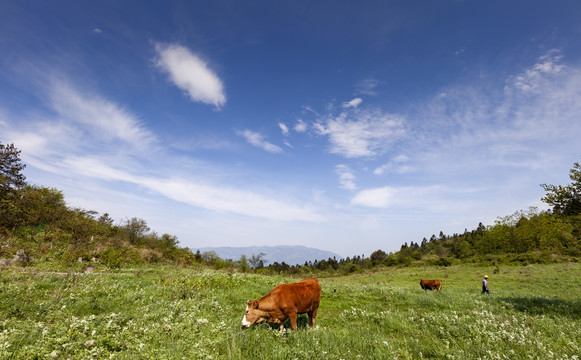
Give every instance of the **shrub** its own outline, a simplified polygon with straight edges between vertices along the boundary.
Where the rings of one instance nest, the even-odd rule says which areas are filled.
[[[452,262],[451,258],[447,257],[441,257],[436,261],[436,265],[441,266],[442,266],[446,267],[451,265],[452,263]]]

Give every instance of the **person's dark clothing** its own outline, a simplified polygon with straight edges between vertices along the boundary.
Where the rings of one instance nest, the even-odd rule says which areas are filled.
[[[487,283],[487,279],[483,279],[482,284],[482,290],[481,294],[488,293],[486,294],[490,295],[490,291]]]

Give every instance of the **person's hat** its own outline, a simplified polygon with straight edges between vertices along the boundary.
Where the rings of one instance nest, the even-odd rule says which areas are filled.
[[[488,278],[488,275],[485,275],[484,278]]]

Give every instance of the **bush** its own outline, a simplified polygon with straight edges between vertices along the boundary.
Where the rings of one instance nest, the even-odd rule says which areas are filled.
[[[121,268],[122,264],[126,264],[137,263],[141,262],[140,259],[131,248],[127,247],[109,247],[103,251],[100,255],[100,259],[102,263],[110,268],[115,269]]]
[[[411,257],[409,256],[402,258],[399,261],[402,265],[407,267],[411,266],[411,265],[413,261]]]
[[[447,267],[451,265],[452,265],[452,259],[448,257],[441,257],[436,261],[436,265],[441,266]]]
[[[384,261],[387,266],[395,266],[399,263],[398,259],[395,255],[391,254],[393,255],[389,255]]]

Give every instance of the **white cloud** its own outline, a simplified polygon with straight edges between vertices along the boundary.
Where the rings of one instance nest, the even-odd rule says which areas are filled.
[[[364,101],[360,98],[355,98],[347,102],[344,102],[342,105],[343,108],[356,108]]]
[[[409,160],[408,156],[402,155],[398,155],[388,162],[376,168],[373,172],[376,175],[382,175],[388,171],[392,171],[400,174],[409,172],[413,170],[413,168],[406,164]]]
[[[155,49],[157,53],[156,65],[168,74],[171,81],[179,88],[185,91],[189,96],[192,101],[213,105],[219,109],[226,103],[226,97],[224,91],[224,87],[220,79],[208,66],[205,62],[186,48],[182,46],[174,44],[156,44]]]
[[[289,134],[289,129],[287,125],[281,122],[281,123],[278,124],[282,132],[283,136],[288,136]]]
[[[87,92],[83,93],[62,81],[54,81],[48,90],[53,109],[58,112],[60,119],[65,120],[70,124],[75,123],[81,124],[84,130],[88,130],[97,138],[107,141],[118,139],[138,147],[144,147],[155,141],[155,136],[141,124],[137,117],[117,104],[101,97]]]
[[[210,132],[200,132],[195,134],[186,133],[181,135],[180,137],[174,136],[171,143],[172,148],[184,151],[191,152],[199,150],[231,150],[235,148],[236,144],[229,140],[222,138],[215,134]]]
[[[406,135],[403,118],[397,115],[385,113],[380,110],[370,111],[355,111],[343,112],[337,117],[330,117],[320,120],[315,125],[315,129],[319,134],[328,136],[331,144],[330,152],[336,154],[349,158],[368,157],[383,153],[396,141]]]
[[[299,119],[295,125],[293,129],[297,132],[300,133],[302,133],[306,131],[308,127],[307,123],[306,123],[301,119]]]
[[[316,116],[320,116],[320,115],[316,110],[309,106],[304,106],[303,108],[304,110],[309,112],[315,115]]]
[[[100,158],[95,156],[91,157],[87,156],[73,156],[63,159],[62,167],[65,168],[69,171],[85,177],[109,181],[122,181],[136,183],[138,182],[139,177],[128,172],[119,169],[119,164],[113,164],[118,167],[108,165],[115,162],[107,161],[105,157]]]
[[[362,80],[356,84],[355,89],[356,87],[356,94],[361,94],[374,96],[377,95],[375,88],[381,83],[377,80],[372,78],[368,78],[363,80]]]
[[[444,89],[445,97],[436,95],[429,101],[415,106],[413,112],[407,115],[410,131],[413,135],[406,144],[406,153],[415,169],[425,174],[425,178],[442,178],[442,174],[459,182],[483,183],[490,182],[496,183],[503,175],[514,179],[516,173],[524,175],[520,178],[521,186],[514,186],[513,191],[521,191],[523,183],[530,181],[531,176],[539,176],[538,169],[554,169],[557,162],[569,159],[572,153],[579,152],[578,140],[581,135],[581,123],[578,118],[581,111],[581,72],[578,67],[561,63],[562,57],[558,51],[551,50],[520,72],[507,78],[504,88],[493,90],[489,87],[469,86],[457,86]],[[392,164],[391,171],[397,169],[397,164]]]
[[[351,199],[351,205],[374,208],[391,208],[406,211],[412,209],[421,209],[425,211],[435,212],[440,211],[450,211],[459,203],[458,198],[465,198],[475,192],[482,191],[482,189],[467,188],[460,188],[437,185],[430,185],[426,186],[388,186],[366,189],[360,191]]]
[[[340,187],[347,190],[356,190],[357,186],[355,182],[356,178],[351,169],[347,165],[342,164],[335,166],[335,171],[339,176]]]
[[[367,189],[359,192],[355,196],[351,201],[351,205],[358,205],[366,207],[381,208],[385,208],[389,206],[391,201],[394,196],[394,190],[390,187],[383,187],[381,188]]]
[[[139,183],[174,200],[203,208],[221,212],[228,212],[265,219],[285,221],[321,221],[322,217],[309,208],[292,205],[258,193],[224,187],[209,185],[176,179],[142,179]]]
[[[93,31],[93,32],[97,34],[101,34],[102,32],[102,30],[98,28],[94,28]]]
[[[565,70],[566,66],[560,63],[562,56],[558,50],[554,49],[549,51],[544,55],[539,58],[537,63],[532,66],[523,73],[509,79],[507,85],[512,86],[517,89],[524,92],[539,91],[543,91],[547,76],[553,76],[558,74]]]
[[[118,181],[130,183],[150,190],[163,195],[173,200],[213,211],[226,212],[271,220],[290,221],[319,221],[323,218],[308,206],[302,207],[254,192],[176,178],[157,178],[133,174],[113,166],[97,157],[80,157],[68,158],[63,164],[66,169],[87,178],[109,181]]]
[[[41,172],[44,179],[51,178],[52,182],[43,182],[47,187],[56,184],[68,194],[74,193],[74,202],[79,205],[87,205],[92,209],[94,203],[87,199],[97,197],[92,194],[84,194],[78,189],[103,188],[112,186],[121,193],[125,189],[124,196],[138,198],[138,204],[148,201],[154,203],[158,201],[151,193],[160,194],[166,198],[208,210],[277,221],[322,221],[323,217],[310,205],[296,204],[290,200],[261,188],[261,192],[216,183],[212,178],[223,178],[220,171],[212,166],[210,171],[201,171],[206,175],[205,179],[189,179],[182,159],[172,158],[147,145],[158,144],[155,136],[130,112],[97,94],[83,93],[64,81],[54,81],[39,89],[40,96],[46,98],[49,108],[45,115],[27,114],[26,121],[22,121],[21,117],[0,109],[1,130],[3,136],[23,151],[22,158],[27,165],[28,174]],[[283,152],[280,148],[265,141],[261,134],[246,131],[241,134],[255,145],[272,152]],[[116,204],[117,199],[101,200],[102,208],[107,209],[106,203]],[[160,177],[151,173],[162,174],[171,173],[173,177]],[[140,205],[127,205],[137,209]]]
[[[269,142],[265,140],[263,135],[259,133],[249,130],[245,130],[243,131],[239,131],[238,134],[246,139],[246,141],[252,145],[271,153],[283,153],[283,151],[280,147]]]

